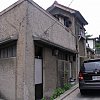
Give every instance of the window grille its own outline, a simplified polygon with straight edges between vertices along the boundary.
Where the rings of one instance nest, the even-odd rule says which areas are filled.
[[[13,44],[5,44],[2,46],[1,44],[0,49],[0,58],[5,58],[16,57],[16,44],[15,43]]]

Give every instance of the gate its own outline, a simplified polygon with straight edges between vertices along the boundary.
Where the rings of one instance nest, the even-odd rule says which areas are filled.
[[[57,78],[58,86],[59,87],[64,87],[62,86],[66,83],[69,83],[69,81],[71,73],[71,63],[68,61],[62,60],[58,60],[57,63],[58,64],[57,68],[57,72],[58,80]]]

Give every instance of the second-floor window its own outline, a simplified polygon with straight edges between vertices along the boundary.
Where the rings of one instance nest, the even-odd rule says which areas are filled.
[[[66,27],[70,27],[72,23],[69,19],[70,18],[64,17],[64,24]]]
[[[54,16],[59,22],[59,16],[58,15],[54,15]]]
[[[62,16],[58,15],[54,15],[55,18],[60,22],[67,27],[70,27],[72,23],[70,19],[67,17]]]

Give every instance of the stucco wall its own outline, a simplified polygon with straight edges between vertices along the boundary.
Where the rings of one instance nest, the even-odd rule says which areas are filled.
[[[13,83],[10,85],[8,90],[6,90],[6,86],[8,88],[8,83],[9,81],[10,79],[8,78],[7,77],[13,77],[10,74],[10,73],[5,74],[1,73],[0,78],[1,80],[0,81],[2,84],[4,83],[5,87],[0,85],[0,91],[6,96],[8,100],[15,100],[14,96],[15,97],[16,95],[16,100],[34,100],[35,95],[34,94],[34,75],[33,71],[34,61],[34,53],[33,48],[34,48],[32,35],[28,34],[29,35],[26,35],[27,31],[26,32],[27,27],[26,29],[27,20],[26,22],[27,16],[27,1],[25,0],[21,0],[19,1],[8,8],[4,11],[0,13],[0,41],[4,40],[11,36],[16,35],[18,35],[17,45],[16,64],[17,62],[16,73],[16,88],[15,90],[15,85],[13,85],[14,84],[11,79],[11,82]],[[2,66],[5,66],[5,70],[7,70],[6,68],[8,67],[9,69],[10,65],[5,62],[5,64],[2,63]],[[2,79],[2,77],[6,77],[7,80],[8,82],[4,82]],[[9,89],[11,89],[11,91],[9,90]],[[10,91],[11,92],[7,92],[9,91]],[[1,62],[0,64],[1,66]],[[12,92],[13,90],[13,94]]]
[[[81,40],[79,43],[79,52],[80,56],[85,56],[85,45],[84,40]]]
[[[16,62],[17,60],[16,64],[17,63],[16,73],[18,73],[17,77],[15,77],[17,78],[15,80],[14,74],[15,69],[14,71],[15,62],[14,61],[9,59],[7,60],[1,60],[0,62],[0,66],[5,68],[4,71],[0,72],[0,79],[1,85],[0,83],[0,88],[1,94],[2,92],[4,96],[7,97],[8,100],[15,100],[15,98],[21,98],[23,94],[23,91],[19,91],[23,88],[20,86],[22,86],[20,81],[24,82],[20,79],[22,79],[24,78],[20,76],[22,75],[23,77],[23,70],[20,69],[22,69],[24,65],[22,60],[24,59],[22,55],[23,55],[24,51],[23,52],[22,54],[21,49],[24,50],[22,49],[23,47],[24,43],[23,39],[25,36],[24,37],[25,31],[23,31],[27,28],[25,27],[26,19],[26,2],[22,2],[24,3],[17,3],[8,8],[2,12],[0,14],[0,41],[4,40],[10,37],[10,36],[19,35],[17,46],[17,55],[16,60],[17,58]],[[16,84],[15,86],[15,81],[16,80]],[[19,92],[20,94],[20,95],[18,94]],[[20,48],[21,46],[22,48]],[[17,97],[15,97],[16,95]]]
[[[0,91],[1,95],[2,95],[8,100],[15,100],[15,87],[16,89],[15,84],[15,78],[16,64],[16,58],[12,58],[8,59],[4,58],[6,59],[0,59]]]
[[[33,5],[30,3],[28,3],[28,26],[30,31],[34,36],[38,37],[43,38],[49,41],[53,41],[52,42],[62,46],[68,48],[72,50],[76,50],[76,44],[75,37],[71,34],[73,33],[69,30],[68,32],[68,29],[59,22],[48,13],[47,13],[41,8],[37,5],[33,3]]]
[[[17,34],[17,36],[20,32],[22,28],[22,26],[25,20],[26,16],[26,7],[25,3],[25,2],[18,5],[16,4],[17,5],[12,5],[12,6],[6,9],[0,13],[0,40],[7,38],[12,35],[13,35]]]
[[[57,84],[57,61],[56,56],[52,56],[52,50],[48,48],[44,48],[43,51],[44,49],[43,56],[43,72],[44,70],[43,74],[44,74],[43,80],[44,84],[43,82],[44,91],[44,95],[46,96],[50,96],[53,90],[56,88]]]
[[[7,71],[7,73],[0,72],[0,84],[1,82],[0,89],[1,93],[6,96],[8,100],[15,100],[15,96],[16,96],[16,100],[34,100],[35,96],[34,88],[34,44],[33,40],[32,35],[40,37],[53,42],[67,48],[74,50],[76,50],[76,46],[75,37],[70,33],[72,32],[68,32],[63,25],[56,20],[50,15],[37,5],[33,3],[30,3],[26,1],[22,0],[18,1],[21,2],[19,1],[24,1],[24,2],[20,4],[18,3],[14,4],[13,6],[8,8],[8,10],[6,10],[1,13],[0,14],[0,41],[5,39],[9,37],[9,36],[18,35],[17,46],[17,53],[16,62],[12,63],[8,63],[10,62],[10,59],[6,60],[7,63],[3,63],[6,61],[0,61],[0,66],[1,68],[6,66],[10,71]],[[52,61],[54,60],[55,62],[55,57],[53,57],[53,59],[48,58],[48,57],[44,60],[48,59],[48,61],[44,64],[46,64],[45,68],[49,68],[45,70],[46,74],[44,75],[48,75],[45,77],[47,81],[48,80],[46,84],[46,89],[45,91],[49,90],[50,88],[54,88],[56,85],[56,77],[54,72],[56,72],[55,66],[53,66],[57,63]],[[17,63],[16,68],[16,79],[14,78],[14,74],[13,72],[15,71],[12,66],[16,64],[14,63]],[[55,78],[51,80],[53,85],[51,87],[50,81],[47,76],[48,76],[50,75],[51,73],[50,80],[53,76]],[[49,55],[51,56],[51,53],[46,53],[46,55]],[[6,90],[6,87],[11,89],[11,92],[8,88],[8,90]],[[50,73],[48,73],[48,72],[50,68],[51,70]],[[10,78],[12,83],[9,83]],[[52,62],[52,70],[50,64],[51,64]],[[5,67],[4,72],[7,70]],[[51,63],[49,63],[49,59],[50,61]],[[9,81],[7,82],[3,82],[5,81]],[[16,80],[16,84],[15,86],[15,82]],[[51,52],[50,49],[49,52]],[[15,88],[16,86],[16,90]],[[11,94],[12,92],[12,96]]]
[[[55,9],[49,12],[52,14],[59,14],[57,15],[61,14],[69,18],[71,22],[72,23],[70,27],[68,28],[67,29],[75,35],[75,25],[74,27],[75,23],[75,17],[73,15],[66,11],[59,9],[55,8],[57,9]],[[64,24],[64,19],[62,19],[62,21],[60,20],[58,20]],[[60,15],[59,17],[61,18]]]

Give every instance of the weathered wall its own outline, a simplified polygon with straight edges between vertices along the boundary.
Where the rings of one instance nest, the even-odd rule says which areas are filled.
[[[68,48],[72,50],[76,50],[76,44],[75,37],[73,36],[71,31],[69,30],[68,32],[68,29],[59,22],[49,14],[47,13],[41,8],[37,5],[33,3],[29,3],[28,6],[28,26],[30,31],[33,35],[38,37],[43,38],[49,41],[53,41],[52,42],[62,46]]]
[[[46,96],[50,96],[53,90],[56,88],[57,84],[57,64],[56,60],[57,62],[56,56],[52,56],[52,50],[48,48],[44,48],[43,51],[44,49],[43,56],[43,73],[44,71],[43,75],[44,73],[43,77],[44,75],[43,80],[44,84],[43,82],[44,91],[44,95]]]
[[[69,49],[74,50],[76,50],[76,38],[72,35],[75,30],[73,30],[73,31],[69,29],[69,30],[54,18],[49,14],[44,11],[44,10],[34,3],[30,2],[28,4],[28,12],[27,29],[27,34],[31,36],[33,35],[33,36],[42,38],[49,41],[62,46]],[[43,83],[44,95],[49,95],[51,94],[53,89],[56,88],[57,82],[57,74],[56,70],[57,72],[56,66],[57,68],[56,62],[57,64],[56,59],[56,57],[54,56],[52,56],[52,51],[50,49],[46,48],[45,47],[45,52],[43,58],[43,77],[44,75],[43,79]],[[72,26],[73,29],[74,25],[74,23]],[[29,38],[31,41],[31,37]],[[72,20],[74,21],[73,17]]]
[[[85,49],[85,44],[84,40],[80,40],[79,43],[79,52],[80,56],[85,56],[85,52],[86,54]]]
[[[10,90],[12,87],[12,89],[8,94],[8,91],[6,87],[1,87],[1,84],[0,87],[0,91],[5,94],[2,94],[9,100],[15,100],[15,96],[16,98],[16,100],[34,100],[35,96],[35,92],[34,91],[35,87],[34,82],[34,44],[33,40],[32,35],[40,37],[60,45],[66,48],[68,48],[72,50],[76,50],[76,45],[75,38],[71,33],[71,32],[66,29],[63,25],[56,20],[50,15],[44,11],[44,10],[34,3],[32,3],[31,0],[29,0],[30,2],[30,4],[28,1],[20,0],[19,2],[15,4],[11,7],[1,13],[0,14],[0,40],[2,40],[8,38],[9,36],[18,35],[17,45],[17,49],[16,64],[17,62],[15,73],[16,71],[15,77],[16,75],[15,79],[13,78],[11,81],[13,80],[15,81],[9,86]],[[56,68],[55,70],[56,62],[52,62],[55,61],[55,57],[53,57],[53,59],[51,59],[46,56],[46,59],[44,60],[48,59],[48,61],[44,64],[46,64],[45,68],[47,68],[48,65],[48,69],[45,70],[45,79],[45,83],[46,90],[44,91],[48,91],[51,88],[55,88],[56,86]],[[7,78],[8,76],[11,77],[13,76],[14,78],[14,73],[13,74],[9,74],[13,71],[11,69],[10,73],[5,74],[1,73],[0,78],[1,81],[0,82],[3,83],[2,76],[3,77]],[[48,79],[49,74],[51,74],[50,78],[52,82],[53,85],[51,86],[50,82]],[[50,51],[45,54],[51,56],[51,51],[49,50]],[[9,64],[5,66],[7,67],[9,67],[13,66]],[[24,1],[24,2],[20,4],[20,1]],[[52,70],[50,65],[52,63]],[[4,83],[7,86],[8,83]],[[49,63],[49,60],[50,60],[51,63]],[[5,80],[8,81],[9,81],[9,79]],[[3,64],[1,67],[4,66]],[[51,69],[51,71],[48,70]],[[50,73],[47,72],[49,71]],[[16,86],[16,90],[15,88]],[[5,93],[4,91],[5,89]]]
[[[15,100],[15,75],[16,71],[15,73],[16,69],[16,58],[12,58],[8,59],[6,58],[4,59],[0,59],[0,91],[1,95],[3,95],[6,99],[11,100]]]
[[[23,4],[13,5],[10,7],[6,9],[0,13],[0,40],[4,39],[12,35],[17,34],[17,36],[20,32],[22,28],[22,24],[24,23],[26,16],[25,1]]]
[[[20,84],[22,83],[18,82],[22,80],[19,78],[21,74],[21,72],[23,76],[23,70],[22,72],[21,68],[23,68],[24,65],[22,59],[23,61],[23,56],[22,56],[23,54],[19,48],[22,47],[21,50],[23,47],[23,37],[24,37],[23,33],[25,34],[23,30],[24,30],[27,28],[23,26],[26,26],[23,23],[27,22],[25,21],[26,15],[25,2],[23,3],[22,3],[18,5],[16,4],[15,6],[15,4],[8,8],[2,12],[0,14],[0,40],[3,40],[11,36],[15,35],[19,35],[19,37],[17,45],[18,49],[17,47],[17,56],[19,57],[16,57],[17,62],[15,63],[17,63],[17,67],[16,70],[15,70],[18,75],[15,79],[14,77],[13,80],[14,82],[12,82],[12,79],[11,81],[12,83],[9,85],[8,84],[9,81],[10,84],[9,80],[10,82],[9,78],[6,77],[10,76],[8,77],[13,77],[9,74],[11,74],[10,72],[5,74],[5,77],[7,82],[4,82],[2,79],[3,75],[4,76],[1,72],[0,78],[0,82],[4,83],[6,85],[4,86],[0,85],[0,90],[3,94],[3,95],[7,97],[8,100],[15,100],[15,95],[16,97],[18,92],[19,94],[19,89],[18,87],[22,85]],[[3,61],[2,66],[5,66],[5,70],[10,70],[9,68],[13,66],[11,65],[12,63],[10,65],[10,61],[9,64],[6,60],[5,63]],[[16,85],[17,86],[15,90],[15,80],[17,82]],[[18,94],[18,97],[23,93],[22,90],[19,96]],[[6,86],[8,86],[10,87],[8,87],[6,88]],[[1,62],[0,65],[1,67]],[[14,72],[13,75],[15,74]],[[22,88],[21,86],[20,89]],[[9,61],[9,59],[7,60]],[[20,73],[19,72],[20,69]],[[19,64],[20,63],[22,64]]]
[[[70,27],[69,28],[65,27],[69,30],[69,34],[70,32],[75,35],[75,25],[74,27],[75,23],[74,20],[75,22],[75,17],[71,14],[70,13],[60,9],[55,8],[57,9],[55,9],[49,12],[52,14],[61,14],[69,18],[72,23]],[[59,21],[63,23],[61,24],[64,24],[64,19],[61,20],[62,17],[61,16]]]
[[[35,95],[34,94],[34,80],[33,75],[34,75],[33,71],[34,59],[34,53],[33,49],[34,47],[33,42],[32,35],[28,34],[28,38],[27,35],[27,27],[26,29],[27,20],[26,22],[27,16],[27,1],[21,0],[19,1],[10,7],[8,8],[4,11],[0,13],[0,40],[3,40],[9,37],[9,36],[18,35],[17,46],[17,54],[16,61],[17,65],[16,70],[16,79],[15,77],[16,83],[16,88],[15,90],[15,85],[11,85],[10,84],[9,89],[13,88],[11,89],[14,91],[11,96],[11,93],[8,93],[8,90],[5,86],[1,87],[1,84],[0,87],[0,91],[4,93],[3,95],[7,96],[7,99],[10,100],[15,100],[14,96],[15,97],[16,95],[16,100],[34,100]],[[0,82],[4,82],[3,81],[2,79],[3,75],[1,72],[0,79],[1,80]],[[8,77],[7,75],[11,74],[9,73],[4,75],[6,76],[4,77]],[[9,84],[6,81],[5,85]],[[6,67],[9,67],[9,65],[6,65]],[[3,90],[7,91],[7,92],[3,92]],[[9,99],[9,98],[13,98],[14,99]],[[9,79],[6,80],[9,81]],[[14,84],[13,82],[12,84]]]

